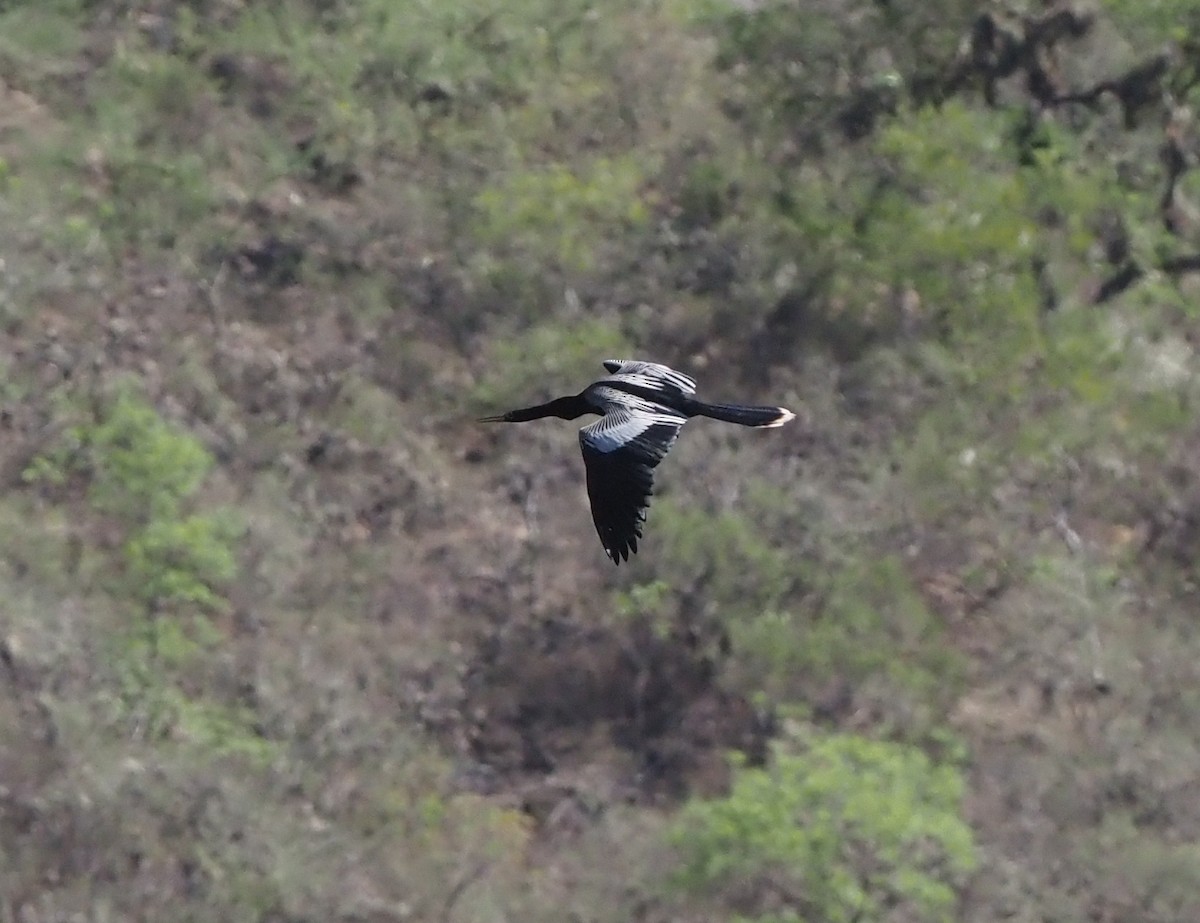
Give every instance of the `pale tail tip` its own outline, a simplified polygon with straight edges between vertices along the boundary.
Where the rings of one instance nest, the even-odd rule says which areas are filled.
[[[795,414],[791,411],[785,408],[778,408],[779,414],[778,418],[765,426],[771,428],[782,426],[795,418]]]

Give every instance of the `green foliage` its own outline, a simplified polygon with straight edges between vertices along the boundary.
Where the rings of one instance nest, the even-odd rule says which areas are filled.
[[[112,640],[112,654],[125,694],[131,697],[138,695],[160,680],[162,673],[176,671],[196,662],[198,656],[215,648],[222,636],[203,615],[173,615],[169,617],[151,616],[116,634]]]
[[[733,654],[727,668],[732,681],[748,693],[765,695],[774,702],[814,701],[836,681],[850,683],[862,701],[872,701],[896,733],[923,740],[958,693],[963,675],[962,662],[945,643],[940,624],[913,585],[900,558],[876,554],[853,536],[831,537],[818,512],[781,499],[776,488],[750,484],[736,511],[719,513],[667,501],[656,505],[652,519],[658,543],[658,580],[620,596],[617,610],[647,616],[657,625],[671,622],[682,591],[698,598],[731,639]]]
[[[740,669],[778,697],[805,699],[817,694],[833,680],[847,681],[864,697],[875,699],[893,719],[906,722],[896,730],[916,736],[929,730],[931,721],[956,697],[962,678],[962,663],[944,643],[940,625],[912,585],[899,559],[886,556],[877,559],[859,558],[819,581],[812,596],[821,601],[817,612],[805,607],[769,607],[728,622]]]
[[[612,74],[604,51],[621,47],[620,16],[594,17],[585,1],[551,2],[540,0],[499,6],[490,0],[453,0],[443,3],[426,0],[402,6],[383,0],[357,3],[326,4],[317,9],[300,2],[248,5],[231,34],[211,38],[233,48],[285,59],[300,84],[294,104],[315,115],[321,143],[339,146],[352,157],[392,145],[428,154],[436,151],[448,173],[468,187],[473,184],[464,174],[477,171],[476,158],[511,163],[525,141],[543,143],[590,98],[604,98]],[[609,8],[611,15],[639,4],[624,1]]]
[[[864,268],[894,290],[913,288],[957,344],[986,342],[1002,362],[1038,347],[1037,306],[1029,261],[1040,241],[1023,173],[1008,166],[1016,158],[1005,141],[1003,120],[952,103],[943,109],[917,111],[908,121],[891,125],[879,135],[878,151],[893,159],[903,174],[875,208],[857,241],[866,260]],[[920,187],[919,198],[904,191]]]
[[[806,564],[785,548],[772,541],[770,533],[762,528],[753,509],[716,513],[693,505],[681,505],[665,500],[655,506],[651,514],[660,549],[661,572],[674,587],[702,586],[705,599],[718,608],[723,621],[729,624],[760,611],[778,606],[788,592],[796,587],[806,574]]]
[[[1165,229],[1162,98],[1172,107],[1168,138],[1194,148],[1196,2],[1103,0],[1085,42],[1063,35],[1053,54],[1069,89],[1119,74],[1175,40],[1165,82],[1129,132],[1111,92],[1094,105],[1033,106],[1019,73],[985,107],[975,85],[941,98],[982,8],[973,0],[903,4],[856,0],[525,0],[296,0],[105,4],[90,0],[0,0],[0,474],[27,460],[31,489],[0,498],[0,583],[12,602],[0,627],[4,780],[43,822],[0,810],[0,888],[16,918],[244,919],[629,920],[645,909],[638,888],[671,860],[658,829],[674,824],[684,897],[657,916],[800,921],[947,919],[971,856],[960,815],[961,772],[906,746],[814,733],[765,769],[739,768],[731,795],[672,812],[611,805],[614,734],[581,725],[547,740],[506,696],[459,715],[460,686],[479,676],[474,641],[504,620],[608,618],[600,581],[615,588],[616,634],[636,626],[702,649],[704,697],[652,747],[669,782],[685,785],[743,696],[785,720],[809,715],[962,758],[946,719],[982,746],[978,775],[1009,810],[978,812],[1005,900],[972,886],[962,918],[1081,918],[1098,905],[1155,922],[1197,918],[1185,780],[1194,766],[1195,416],[1195,274],[1154,271],[1163,258],[1190,255],[1194,234]],[[686,438],[652,508],[639,586],[625,572],[523,570],[470,539],[510,534],[511,504],[455,420],[577,390],[600,371],[599,358],[660,352],[708,364],[714,389],[806,404],[802,421],[765,438],[715,428]],[[113,377],[135,368],[236,454],[225,469],[255,526],[244,547],[204,446]],[[243,242],[293,240],[305,255],[301,284],[265,295]],[[481,750],[557,748],[567,736],[580,790],[564,800],[523,758]],[[1097,560],[1066,560],[1049,524],[1064,499]],[[1090,303],[1126,251],[1147,272],[1122,295]],[[1045,778],[1071,765],[1069,811],[1047,804]],[[487,763],[445,765],[427,727]],[[563,434],[523,430],[533,466]],[[1012,25],[1042,12],[1022,2],[994,14]],[[1085,692],[1091,660],[1104,664],[1107,693]],[[555,535],[582,507],[543,508]],[[1031,822],[1042,834],[1026,856],[1010,851]],[[1182,207],[1200,193],[1192,168],[1176,187]],[[713,480],[716,463],[761,477]],[[612,670],[612,659],[580,653],[587,670]],[[107,312],[145,322],[124,336]],[[992,553],[1021,570],[996,577]],[[638,705],[654,715],[654,682]]]
[[[896,557],[886,556],[875,560],[859,562],[838,575],[831,584],[820,619],[813,626],[809,644],[801,645],[814,655],[807,665],[816,671],[827,670],[833,663],[862,678],[872,674],[887,676],[898,688],[931,696],[938,687],[950,688],[952,655],[941,643],[940,627],[912,585],[901,562]]]
[[[178,690],[169,690],[169,699],[174,715],[171,722],[177,734],[202,753],[214,757],[238,757],[256,765],[265,766],[279,757],[282,749],[277,742],[265,739],[257,728],[258,720],[251,709],[188,697]]]
[[[617,611],[622,617],[647,616],[653,619],[660,616],[665,612],[671,593],[670,585],[661,579],[649,583],[636,585],[624,592],[618,593],[616,601]]]
[[[129,579],[142,599],[159,604],[193,604],[216,609],[224,604],[214,588],[232,579],[236,572],[236,561],[233,549],[239,532],[238,526],[225,514],[195,514],[178,520],[153,520],[130,539],[125,548]]]
[[[427,85],[440,85],[476,104],[511,100],[533,90],[541,72],[563,54],[563,40],[581,35],[584,6],[578,1],[554,3],[539,0],[501,9],[488,0],[452,0],[443,4],[422,0],[402,9],[384,0],[328,5],[320,9],[300,3],[266,5],[248,9],[238,24],[242,40],[254,40],[257,50],[286,52],[304,76],[321,83],[337,106],[354,105],[351,94],[356,84],[415,98]]]
[[[1200,4],[1193,0],[1102,0],[1100,5],[1113,19],[1124,34],[1136,37],[1143,47],[1152,47],[1166,41],[1184,39],[1200,25]]]
[[[200,441],[165,419],[128,385],[121,386],[96,420],[68,427],[56,449],[35,459],[24,474],[28,481],[62,484],[73,478],[86,477],[89,511],[119,525],[124,535],[108,567],[120,576],[106,581],[108,591],[135,610],[135,619],[109,637],[110,662],[120,688],[119,711],[152,738],[189,720],[191,736],[216,746],[217,737],[230,736],[237,721],[221,704],[193,701],[173,685],[172,678],[214,647],[220,636],[205,614],[226,608],[223,589],[236,576],[239,530],[228,509],[196,511],[199,491],[214,462]],[[229,748],[251,751],[260,743],[236,744]]]
[[[78,22],[78,8],[83,0],[49,0],[42,2],[0,2],[0,73],[18,71],[23,79],[35,81],[56,73],[63,63],[81,44],[83,34]]]
[[[490,348],[485,364],[487,376],[476,385],[472,394],[473,404],[480,408],[510,407],[536,403],[550,392],[555,396],[580,390],[604,370],[598,364],[602,358],[625,358],[631,347],[613,323],[589,318],[573,321],[552,321],[533,326],[513,336],[498,338]],[[581,381],[580,374],[594,376]]]
[[[936,63],[950,55],[977,9],[970,0],[938,0],[925,4],[900,6],[860,3],[845,5],[833,3],[797,3],[790,0],[774,0],[727,13],[719,36],[721,45],[717,64],[742,75],[742,92],[751,99],[742,116],[764,135],[791,135],[808,148],[823,149],[837,133],[854,140],[869,132],[878,118],[886,114],[901,98],[905,83],[918,87],[935,74]]]
[[[538,262],[578,271],[590,270],[596,263],[595,249],[598,243],[645,225],[649,214],[639,195],[645,167],[634,158],[610,159],[601,157],[583,175],[559,165],[512,173],[497,185],[486,187],[476,198],[479,238],[490,247],[512,249]]]
[[[184,503],[193,497],[211,468],[212,459],[199,442],[163,419],[151,405],[128,388],[119,393],[104,417],[94,425],[76,428],[72,435],[85,454],[90,477],[89,500],[99,511],[117,516],[130,523],[149,523],[178,516]]]
[[[880,130],[874,145],[894,171],[852,238],[859,258],[857,278],[841,274],[834,292],[855,310],[869,310],[879,299],[860,283],[869,277],[884,291],[907,294],[924,341],[913,359],[942,390],[900,440],[895,452],[920,515],[935,518],[959,516],[991,502],[992,493],[1016,464],[1045,470],[1060,464],[1063,452],[1086,451],[1100,420],[1109,419],[1128,398],[1120,369],[1130,367],[1124,336],[1103,314],[1078,303],[1089,274],[1095,256],[1097,228],[1112,223],[1114,214],[1145,217],[1145,227],[1155,227],[1153,195],[1130,187],[1107,164],[1081,157],[1080,140],[1049,119],[978,109],[954,101],[937,109],[920,109]],[[1140,263],[1153,263],[1162,235],[1152,230],[1144,242],[1132,235],[1130,245]]]
[[[1200,848],[1193,842],[1165,842],[1128,810],[1114,809],[1106,812],[1093,837],[1078,845],[1079,859],[1092,867],[1098,879],[1119,881],[1127,906],[1136,907],[1140,918],[1166,921],[1192,919],[1200,910]]]
[[[974,260],[1002,253],[1016,262],[1032,244],[1033,225],[1024,213],[1021,174],[999,169],[1016,159],[1006,140],[1006,119],[953,102],[944,109],[918,109],[905,122],[889,124],[880,132],[875,149],[892,159],[910,178],[932,181],[932,190],[918,198],[903,196],[910,204],[904,215],[919,218],[920,242],[933,245],[933,258],[953,264],[962,258]],[[985,201],[1012,209],[1011,214],[980,214],[978,204]]]
[[[133,596],[147,606],[198,605],[210,609],[223,605],[217,588],[232,578],[236,570],[234,550],[238,529],[227,511],[189,512],[213,461],[201,442],[159,416],[155,409],[127,387],[120,390],[100,420],[68,428],[55,451],[36,458],[25,473],[26,480],[62,483],[73,471],[87,474],[89,503],[96,512],[116,518],[127,533],[122,547],[124,578]]]
[[[618,612],[646,616],[660,629],[676,618],[681,593],[696,598],[732,641],[732,655],[726,667],[731,681],[749,694],[765,694],[771,702],[809,702],[826,693],[833,681],[850,684],[861,702],[870,702],[897,734],[923,740],[960,691],[964,664],[946,644],[939,620],[930,612],[899,557],[875,554],[852,537],[829,538],[819,513],[781,500],[776,489],[750,484],[736,511],[718,513],[665,501],[656,506],[651,516],[659,546],[657,557],[659,579],[618,596]],[[814,539],[802,539],[800,529],[813,533]]]
[[[716,226],[729,211],[732,205],[735,181],[724,164],[711,160],[700,160],[690,164],[683,175],[681,185],[676,197],[677,204],[681,211],[678,221],[683,228]]]
[[[905,435],[896,448],[897,467],[910,504],[917,514],[934,521],[957,515],[986,501],[988,493],[1003,474],[1002,460],[993,454],[996,450],[985,432],[988,422],[974,413],[968,401],[930,409],[918,422],[913,432]]]
[[[263,765],[280,756],[279,744],[262,736],[260,719],[247,707],[188,694],[170,678],[185,674],[208,656],[213,656],[223,636],[203,616],[150,617],[108,639],[109,654],[117,685],[117,694],[111,705],[114,719],[142,739],[154,741],[172,738],[196,753],[209,757],[235,756]]]
[[[219,198],[214,174],[223,164],[225,152],[211,131],[216,104],[215,92],[206,78],[190,62],[172,54],[146,48],[132,42],[91,75],[86,87],[92,104],[86,114],[73,120],[71,130],[44,155],[62,172],[62,192],[79,227],[98,231],[111,256],[118,257],[129,245],[172,249],[197,243],[216,214]]]
[[[1060,258],[1085,259],[1097,224],[1127,198],[1106,171],[1084,166],[1074,154],[1075,141],[1051,125],[1027,126],[1028,116],[997,115],[953,102],[937,109],[922,109],[881,131],[875,147],[900,173],[870,215],[856,241],[866,259],[862,268],[894,290],[913,289],[938,332],[961,356],[955,375],[963,387],[987,381],[987,391],[1000,402],[1022,398],[1027,390],[1044,385],[1073,387],[1083,395],[1097,388],[1096,361],[1111,358],[1115,344],[1094,314],[1064,311],[1047,321],[1035,267]],[[1033,358],[1044,358],[1048,383],[1028,374]],[[1041,137],[1029,151],[1022,138],[1033,130]]]
[[[683,861],[676,883],[687,892],[718,893],[753,908],[744,919],[771,921],[813,919],[839,923],[880,921],[888,918],[889,908],[901,907],[923,920],[953,920],[956,891],[976,862],[972,831],[959,815],[965,782],[958,766],[935,764],[918,748],[844,734],[812,735],[799,753],[778,750],[769,768],[739,768],[728,797],[688,803],[676,818],[671,838]],[[786,908],[778,913],[765,909],[772,901]]]

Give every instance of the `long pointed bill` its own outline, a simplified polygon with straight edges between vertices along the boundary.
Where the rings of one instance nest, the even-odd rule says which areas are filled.
[[[477,422],[483,423],[506,422],[505,415],[501,414],[499,415],[492,415],[479,418]]]

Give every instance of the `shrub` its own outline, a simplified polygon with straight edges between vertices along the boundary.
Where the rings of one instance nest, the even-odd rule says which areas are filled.
[[[227,511],[192,512],[196,496],[214,461],[200,441],[160,417],[155,409],[128,387],[123,387],[98,421],[68,428],[58,448],[34,460],[25,474],[27,480],[63,481],[72,471],[87,477],[87,499],[91,509],[118,522],[125,533],[120,570],[131,596],[152,609],[166,605],[199,605],[210,609],[219,606],[219,586],[234,577],[236,526]]]
[[[497,339],[486,359],[487,376],[474,387],[472,403],[481,408],[518,406],[524,402],[534,403],[550,392],[556,395],[579,389],[604,372],[598,361],[604,358],[623,358],[629,351],[628,343],[613,323],[590,318],[574,321],[551,321],[531,327],[516,335]]]
[[[833,680],[851,684],[863,698],[877,701],[889,717],[904,723],[894,730],[920,735],[953,699],[962,679],[961,661],[943,641],[940,626],[908,578],[900,562],[891,556],[872,561],[863,557],[824,579],[814,595],[822,601],[817,612],[806,607],[770,608],[728,623],[740,669],[776,697],[811,700]]]
[[[98,511],[116,516],[131,525],[146,524],[178,516],[183,503],[195,494],[211,467],[212,459],[200,443],[161,418],[153,407],[128,387],[120,391],[102,418],[94,424],[75,428],[72,435],[82,445],[85,463],[90,475],[89,500]]]
[[[845,734],[809,735],[798,753],[778,751],[770,767],[739,769],[728,797],[690,802],[679,814],[670,836],[683,861],[676,882],[686,892],[716,893],[743,919],[766,921],[820,920],[836,923],[881,921],[900,911],[924,920],[952,920],[957,889],[976,862],[973,834],[959,813],[965,783],[958,766],[934,765],[923,752],[913,747]]]
[[[975,5],[963,0],[942,0],[905,8],[865,3],[802,3],[775,0],[725,14],[717,64],[741,75],[742,117],[766,136],[783,135],[810,149],[822,150],[835,133],[854,140],[871,131],[877,120],[889,113],[906,86],[919,86],[935,75],[938,62],[950,56],[975,11]]]
[[[192,725],[191,738],[208,743],[225,738],[245,716],[216,703],[193,701],[174,687],[175,678],[221,637],[207,616],[225,607],[224,586],[235,577],[238,529],[230,510],[197,511],[199,492],[214,462],[200,441],[166,420],[129,385],[122,385],[96,420],[68,427],[56,449],[34,460],[25,473],[26,480],[56,482],[84,478],[88,508],[119,529],[122,537],[102,565],[114,575],[101,583],[121,608],[131,608],[133,617],[106,638],[122,715],[152,736],[171,726]],[[252,734],[246,734],[249,744],[232,749],[258,746]]]
[[[664,501],[651,508],[650,514],[659,546],[660,571],[672,586],[699,590],[706,601],[719,609],[722,620],[728,622],[776,606],[808,576],[806,563],[774,540],[779,533],[762,528],[762,518],[768,514],[766,508],[753,502],[742,509],[717,513],[692,505],[686,506]],[[762,501],[782,503],[782,498],[777,495]]]
[[[559,165],[516,172],[482,191],[475,201],[479,219],[477,232],[484,243],[495,248],[515,248],[538,263],[580,272],[594,268],[597,248],[606,238],[614,238],[646,224],[650,213],[640,197],[640,186],[645,177],[642,166],[634,158],[599,158],[584,174]]]

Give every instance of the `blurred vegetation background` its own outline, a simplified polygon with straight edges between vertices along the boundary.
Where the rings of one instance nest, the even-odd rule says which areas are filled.
[[[895,3],[884,0],[239,0],[0,0],[0,920],[388,921],[1178,921],[1200,919],[1200,638],[1196,626],[1200,510],[1197,357],[1200,274],[1200,4],[1192,0]],[[614,571],[593,535],[570,427],[477,428],[475,415],[578,390],[621,354],[667,362],[696,375],[706,395],[791,405],[797,423],[764,436],[696,422],[665,464],[641,555]]]

